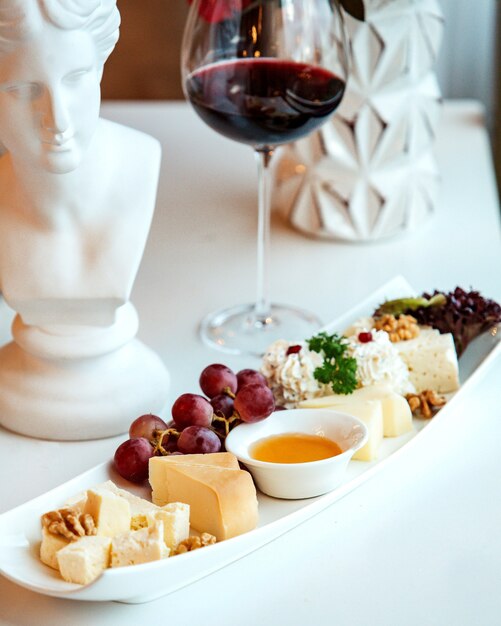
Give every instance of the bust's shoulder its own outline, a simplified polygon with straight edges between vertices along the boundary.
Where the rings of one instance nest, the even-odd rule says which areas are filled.
[[[106,119],[100,118],[100,127],[99,131],[109,149],[113,149],[117,154],[128,160],[145,160],[150,163],[155,161],[160,162],[161,154],[161,146],[159,141],[150,135],[136,129],[116,123]]]

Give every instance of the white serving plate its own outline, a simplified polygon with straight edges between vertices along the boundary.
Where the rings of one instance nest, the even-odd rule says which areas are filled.
[[[116,601],[135,603],[150,601],[179,589],[217,570],[255,550],[318,513],[360,485],[414,444],[433,433],[433,425],[452,418],[457,404],[467,389],[477,382],[501,351],[501,331],[485,334],[474,342],[460,359],[461,388],[432,420],[414,420],[414,431],[397,438],[385,439],[381,447],[379,458],[370,463],[351,460],[343,484],[326,495],[304,500],[278,500],[259,493],[260,524],[258,528],[248,533],[208,547],[161,561],[141,565],[108,570],[92,584],[83,586],[66,583],[57,573],[41,563],[38,557],[40,537],[40,517],[43,512],[60,507],[67,498],[92,486],[109,479],[143,497],[149,497],[148,488],[134,488],[116,474],[109,461],[0,516],[0,573],[17,584],[41,594],[68,599],[94,601]],[[327,326],[326,330],[330,332],[343,330],[359,317],[370,314],[374,308],[384,300],[413,294],[412,287],[401,277],[397,276],[343,316]]]

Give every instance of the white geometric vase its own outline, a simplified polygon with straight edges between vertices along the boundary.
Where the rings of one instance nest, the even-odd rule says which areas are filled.
[[[344,99],[336,114],[320,131],[281,150],[276,159],[275,174],[275,204],[284,211],[290,223],[299,230],[314,236],[351,241],[370,241],[409,231],[427,218],[435,208],[439,189],[439,174],[433,152],[433,144],[440,111],[441,100],[438,82],[433,70],[443,34],[443,17],[438,0],[364,0],[365,21],[358,21],[347,14],[346,22],[351,44],[352,58],[351,70]]]

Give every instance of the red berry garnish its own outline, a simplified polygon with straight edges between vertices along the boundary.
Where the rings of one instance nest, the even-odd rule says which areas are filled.
[[[291,345],[287,350],[286,355],[295,354],[299,353],[301,351],[302,347],[301,345]]]
[[[358,340],[362,343],[368,343],[372,341],[373,337],[371,332],[360,332],[358,336]]]

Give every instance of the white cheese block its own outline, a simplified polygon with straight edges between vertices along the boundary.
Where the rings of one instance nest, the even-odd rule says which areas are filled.
[[[433,390],[439,393],[448,393],[457,390],[459,386],[458,362],[452,334],[440,334],[438,330],[432,329],[421,329],[420,334],[415,339],[397,342],[394,345],[402,359],[408,367],[410,378],[418,393],[427,389]]]
[[[95,488],[87,491],[87,499],[85,512],[90,514],[93,518],[97,531],[97,535],[102,536],[112,537],[118,534],[129,530],[131,525],[131,508],[129,502],[124,498],[104,488]]]
[[[131,515],[131,530],[138,530],[145,527],[155,525],[157,521],[162,521],[164,530],[164,540],[167,547],[174,549],[180,542],[185,540],[189,536],[190,522],[190,509],[189,505],[178,502],[170,503],[162,507],[156,505],[149,501],[134,495],[128,491],[120,488],[111,481],[107,481],[94,488],[97,490],[107,490],[119,496],[124,498],[129,502]],[[184,455],[187,457],[193,455]]]
[[[379,384],[375,385],[370,385],[355,390],[352,394],[346,395],[335,394],[305,401],[298,405],[302,408],[324,408],[328,407],[337,408],[341,405],[348,406],[352,403],[356,404],[361,401],[377,401],[381,402],[383,414],[383,431],[385,437],[394,437],[403,434],[412,430],[412,414],[410,408],[406,399],[402,396],[393,392],[390,386],[385,384]]]
[[[41,561],[50,567],[57,570],[58,569],[57,554],[60,550],[68,545],[70,541],[64,537],[50,533],[46,528],[42,528],[42,540],[40,548],[40,557]]]
[[[152,526],[129,532],[118,535],[112,539],[111,548],[111,567],[120,567],[145,563],[162,559],[169,556],[170,550],[166,546],[164,540],[164,533],[163,522],[158,521]]]
[[[57,560],[60,573],[64,580],[68,582],[84,585],[92,582],[109,566],[110,556],[111,538],[100,536],[85,536],[71,543],[57,552]]]

